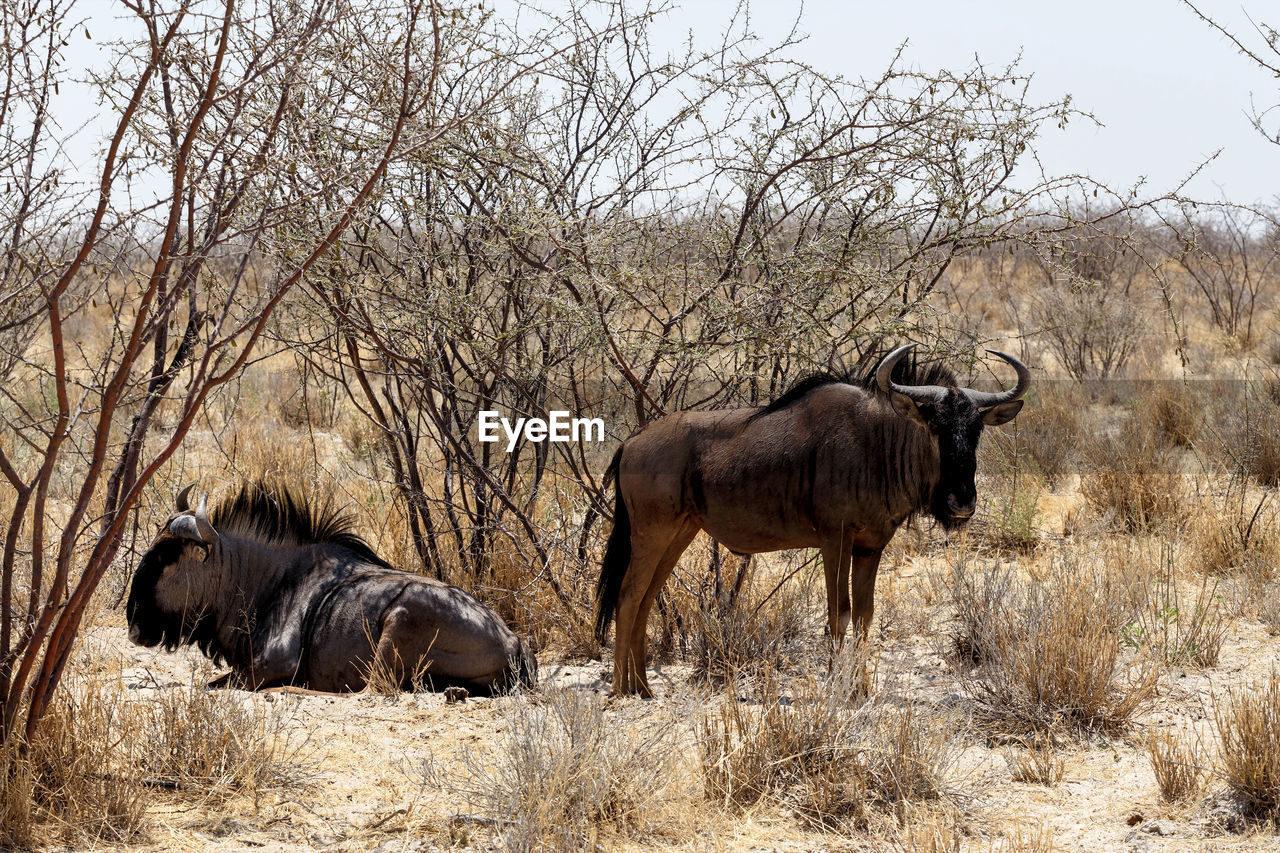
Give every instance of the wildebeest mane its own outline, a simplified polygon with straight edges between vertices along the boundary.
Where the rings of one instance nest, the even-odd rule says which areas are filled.
[[[804,376],[789,387],[784,393],[767,404],[755,417],[767,415],[789,407],[818,388],[833,384],[850,384],[872,393],[879,393],[874,371],[884,353],[875,352],[861,358],[856,366],[840,375],[827,372],[817,372]],[[895,365],[891,375],[893,381],[902,385],[925,385],[954,386],[958,383],[954,372],[943,363],[935,361],[922,364],[915,359],[914,354],[910,354]]]
[[[264,481],[243,484],[237,494],[219,504],[212,514],[211,521],[215,529],[251,538],[266,544],[300,545],[325,543],[345,547],[361,559],[389,568],[389,564],[377,555],[366,541],[355,532],[356,521],[353,515],[338,508],[328,499],[316,503],[298,495],[287,485]]]

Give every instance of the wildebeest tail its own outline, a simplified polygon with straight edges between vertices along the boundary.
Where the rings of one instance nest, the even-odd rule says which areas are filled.
[[[605,482],[613,479],[615,490],[615,507],[613,527],[607,545],[597,589],[598,609],[596,623],[596,635],[599,642],[603,643],[616,608],[623,580],[631,559],[631,534],[629,517],[618,479],[618,472],[623,448],[619,447],[606,471]]]

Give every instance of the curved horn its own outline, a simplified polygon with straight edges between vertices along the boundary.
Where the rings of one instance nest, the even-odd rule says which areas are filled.
[[[188,499],[190,492],[194,489],[195,483],[189,485],[177,493],[175,502],[178,512],[187,512],[190,508]]]
[[[963,389],[964,394],[980,409],[985,409],[1016,400],[1023,396],[1028,389],[1031,382],[1031,373],[1029,368],[1017,358],[1004,352],[993,350],[986,350],[990,354],[1000,357],[1012,366],[1017,371],[1017,382],[1014,388],[1002,392],[992,393],[977,391],[967,388]]]
[[[207,493],[203,493],[194,514],[194,519],[200,534],[201,540],[207,545],[212,545],[218,540],[219,534],[209,520],[207,513]]]
[[[916,347],[917,343],[910,343],[896,348],[883,358],[875,373],[877,386],[887,395],[891,391],[904,395],[918,402],[938,402],[945,398],[946,389],[935,385],[900,385],[893,382],[890,377],[895,366],[909,351]]]

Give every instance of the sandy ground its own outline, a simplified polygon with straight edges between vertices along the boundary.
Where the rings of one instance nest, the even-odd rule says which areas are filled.
[[[297,747],[288,784],[252,796],[234,796],[213,802],[158,792],[141,850],[190,850],[245,851],[500,849],[491,820],[465,812],[466,804],[422,781],[422,765],[454,766],[465,751],[483,755],[507,729],[511,698],[473,698],[451,705],[439,694],[312,696],[236,693],[237,701],[268,703],[283,717]],[[968,793],[965,810],[970,833],[966,850],[1042,849],[1009,839],[1018,827],[1044,828],[1058,851],[1280,850],[1280,836],[1241,823],[1223,795],[1212,793],[1188,806],[1162,804],[1138,736],[1150,726],[1194,726],[1208,734],[1214,696],[1268,674],[1280,654],[1280,642],[1255,621],[1236,619],[1218,665],[1207,670],[1174,670],[1163,679],[1160,702],[1122,738],[1093,737],[1066,747],[1064,781],[1053,787],[1013,781],[1002,748],[968,739],[956,768]],[[887,849],[884,842],[857,836],[828,836],[808,830],[777,808],[732,814],[704,801],[691,783],[689,809],[707,820],[685,824],[679,835],[645,839],[633,849],[795,851]],[[78,666],[98,678],[115,679],[138,701],[152,701],[158,692],[201,682],[215,672],[193,648],[170,654],[131,645],[120,625],[95,626],[81,641]],[[672,712],[675,719],[694,717],[717,696],[691,682],[685,666],[660,666],[650,671],[659,698],[651,702],[607,697],[607,665],[598,661],[559,663],[543,656],[541,685],[586,692],[622,725],[650,715]],[[893,674],[896,689],[913,701],[965,714],[964,688],[938,634],[904,632],[881,640],[879,671]],[[905,570],[885,572],[881,580],[899,590],[924,583],[909,560]]]

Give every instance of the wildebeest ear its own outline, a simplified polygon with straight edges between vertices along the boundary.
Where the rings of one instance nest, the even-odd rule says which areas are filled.
[[[982,417],[984,425],[995,426],[1006,423],[1014,418],[1020,411],[1023,406],[1024,400],[1015,400],[1003,403],[986,410]]]
[[[895,391],[890,391],[890,399],[895,412],[901,416],[907,418],[927,427],[927,422],[915,400],[905,394]]]

